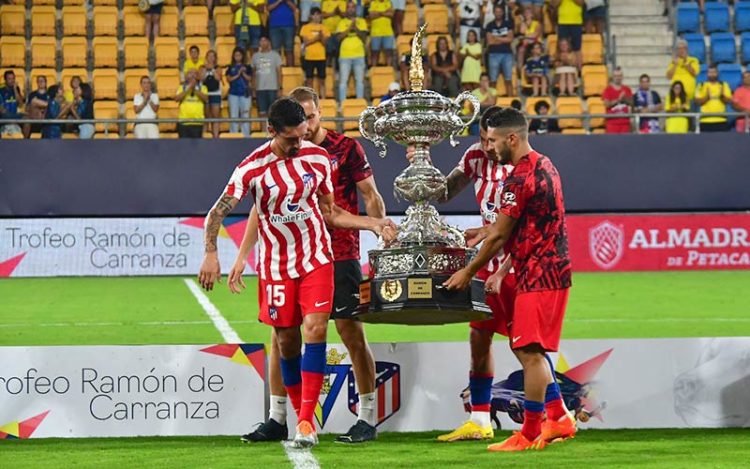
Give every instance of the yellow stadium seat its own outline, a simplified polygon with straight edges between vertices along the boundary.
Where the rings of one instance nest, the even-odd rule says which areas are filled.
[[[62,5],[65,6],[78,6],[83,5],[87,2],[84,0],[62,0]],[[103,1],[96,0],[97,4],[101,3],[102,4],[109,4],[105,1],[101,2]]]
[[[551,99],[547,97],[528,97],[525,103],[525,107],[526,113],[532,115],[536,115],[535,106],[538,102],[546,102],[550,110],[550,114],[553,111]]]
[[[229,36],[234,34],[234,15],[229,6],[216,6],[214,8],[213,15],[216,28],[216,33],[217,38],[224,36]]]
[[[125,110],[124,117],[127,119],[135,119],[136,116],[132,100],[125,103]],[[126,133],[130,134],[133,132],[134,124],[130,121],[126,126]],[[130,137],[130,135],[127,136]]]
[[[498,96],[506,96],[507,94],[505,87],[505,81],[501,72],[498,76],[496,84],[496,90]],[[518,90],[518,81],[516,69],[514,65],[512,76],[512,85],[514,90]]]
[[[423,6],[424,21],[429,24],[430,33],[442,33],[446,34],[449,33],[449,18],[447,6],[444,4],[428,4]]]
[[[160,132],[159,137],[161,139],[177,139],[179,138],[179,134],[175,132]]]
[[[302,64],[301,57],[302,43],[300,38],[299,36],[295,36],[294,40],[293,51],[294,63],[297,64]],[[382,52],[381,55],[383,55]]]
[[[119,103],[116,101],[110,101],[94,100],[94,116],[98,119],[115,119],[119,117]],[[97,132],[104,132],[105,130],[109,130],[109,132],[118,132],[118,124],[112,124],[96,123],[95,126]]]
[[[215,48],[217,55],[218,63],[225,66],[231,63],[233,49],[234,49],[236,41],[234,37],[217,37],[215,41]]]
[[[555,32],[555,24],[552,20],[552,16],[551,14],[549,5],[545,4],[543,8],[544,35],[548,36],[549,35]]]
[[[601,97],[590,97],[586,99],[588,111],[589,114],[606,114],[606,109],[604,103]],[[605,118],[590,118],[590,128],[605,128]]]
[[[117,6],[117,0],[96,0],[97,7],[98,5],[107,6]],[[70,0],[63,0],[65,2]]]
[[[94,134],[94,139],[119,139],[120,137],[116,129],[107,133],[98,133]]]
[[[160,105],[158,113],[158,117],[163,119],[174,118],[179,118],[179,104],[172,100],[164,100],[160,97]],[[177,125],[175,121],[170,123],[159,123],[160,137],[165,137],[161,132],[174,132]]]
[[[229,132],[224,132],[219,135],[219,138],[224,139],[239,139],[244,138],[244,134],[240,132],[233,132],[235,133]]]
[[[141,91],[140,81],[143,76],[148,76],[149,74],[148,69],[144,68],[138,68],[136,69],[131,69],[125,70],[123,77],[123,81],[125,92],[125,96],[127,100],[132,100],[135,94]]]
[[[608,71],[606,65],[584,65],[582,69],[583,91],[584,97],[595,96],[601,95],[606,87],[608,86]]]
[[[62,139],[78,139],[78,135],[74,133],[70,133],[66,132],[62,134]]]
[[[304,78],[303,73],[301,68],[297,67],[282,67],[282,88],[287,92],[288,92],[297,87],[304,85]]]
[[[335,99],[322,99],[319,101],[321,112],[321,118],[333,118],[337,117],[338,113],[338,107]],[[330,128],[336,127],[334,123]],[[329,127],[328,125],[324,127]]]
[[[343,101],[342,110],[342,117],[349,118],[357,118],[343,122],[343,131],[354,130],[359,130],[358,119],[360,115],[368,105],[364,99],[347,99]]]
[[[110,100],[114,99],[118,99],[118,85],[119,83],[117,70],[113,69],[94,69],[93,74],[93,88],[96,99],[106,99]]]
[[[510,107],[512,102],[512,101],[517,98],[509,97],[498,97],[497,96],[495,105],[502,107]]]
[[[73,76],[78,76],[84,84],[89,81],[87,69],[78,67],[76,68],[67,68],[62,70],[60,82],[62,83],[66,91],[70,90],[70,81]]]
[[[64,37],[62,41],[62,45],[63,67],[85,67],[87,64],[87,40],[83,37]]]
[[[138,0],[123,0],[123,5],[126,6],[137,6],[139,2]]]
[[[56,32],[56,10],[54,6],[33,6],[31,9],[31,16],[32,36],[55,36]]]
[[[21,67],[25,68],[26,44],[25,38],[21,36],[4,36],[0,36],[0,66],[5,67]]]
[[[437,48],[437,41],[439,37],[446,37],[448,42],[448,46],[450,50],[454,50],[454,42],[452,37],[448,35],[442,34],[432,34],[427,36],[428,46],[428,54],[431,55],[436,52]]]
[[[393,67],[384,66],[382,67],[374,67],[370,69],[370,79],[372,92],[372,96],[376,97],[380,97],[386,94],[389,86],[395,79],[394,71]]]
[[[155,67],[159,68],[170,67],[177,68],[179,64],[179,42],[177,38],[167,37],[157,37],[154,41]]]
[[[566,128],[562,129],[562,134],[565,135],[586,135],[587,133],[585,129],[581,128]]]
[[[37,89],[37,84],[36,82],[38,77],[41,76],[45,77],[47,81],[47,86],[57,83],[57,73],[55,69],[49,68],[32,68],[29,79],[30,79],[30,85],[29,89],[33,90]]]
[[[403,34],[398,36],[396,41],[397,43],[397,49],[399,56],[407,54],[410,54],[411,48],[411,43],[413,36],[408,34]]]
[[[148,66],[149,43],[147,38],[143,37],[128,37],[124,39],[123,54],[125,68],[146,67]]]
[[[47,5],[56,6],[57,2],[57,0],[32,0],[33,5]],[[26,3],[24,2],[19,2],[22,3]]]
[[[143,37],[145,33],[145,17],[136,6],[127,6],[122,8],[123,18],[123,32],[125,36],[139,36]],[[162,14],[160,21],[160,34],[164,34],[162,30],[164,23],[164,19]],[[166,10],[166,7],[162,8]]]
[[[95,38],[102,36],[117,36],[118,20],[118,11],[116,7],[108,6],[101,6],[97,5],[93,10],[93,33]],[[142,35],[144,30],[140,30]]]
[[[595,128],[591,130],[591,134],[606,134],[606,130],[603,128]]]
[[[93,42],[93,52],[94,66],[95,68],[106,67],[118,67],[118,42],[116,37],[104,37],[94,37]]]
[[[553,63],[556,55],[558,38],[556,34],[551,34],[546,37],[547,43],[546,48],[546,52],[549,56]]]
[[[189,48],[194,45],[200,49],[200,58],[204,60],[206,52],[210,49],[210,42],[208,37],[191,37],[189,38],[185,38],[184,45],[184,50],[186,58],[189,56]]]
[[[352,129],[344,131],[344,135],[347,137],[354,138],[358,138],[362,137],[362,136],[358,129]]]
[[[583,107],[580,98],[576,97],[558,97],[556,103],[557,114],[563,115],[578,114],[583,114]],[[559,125],[561,129],[578,128],[582,128],[583,126],[582,119],[570,118],[559,119]]]
[[[26,11],[25,6],[21,5],[2,5],[0,8],[0,32],[2,36],[17,35],[25,35]]]
[[[583,64],[603,64],[603,45],[602,36],[599,34],[583,34],[582,38],[582,60]]]
[[[72,36],[87,36],[87,9],[83,6],[66,6],[62,8],[62,17],[63,33],[65,37]]]
[[[49,36],[31,37],[31,49],[32,67],[56,67],[56,38]]]
[[[419,18],[417,10],[406,10],[404,15],[403,28],[403,33],[414,34],[417,30],[419,26]]]
[[[161,99],[173,99],[176,94],[181,82],[178,69],[162,68],[164,69],[157,69],[154,75],[155,87]]]
[[[208,12],[206,6],[187,6],[183,8],[183,17],[185,36],[208,36]]]
[[[173,6],[163,6],[160,18],[160,35],[165,36],[171,36],[175,37],[178,36],[178,31],[179,15],[177,7]]]

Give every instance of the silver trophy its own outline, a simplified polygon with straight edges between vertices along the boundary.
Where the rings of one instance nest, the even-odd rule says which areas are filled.
[[[414,156],[410,165],[394,180],[395,197],[410,202],[396,239],[388,245],[369,252],[370,279],[362,284],[361,303],[356,317],[364,322],[406,324],[438,324],[488,319],[489,309],[484,302],[484,285],[477,280],[468,291],[458,292],[442,290],[442,282],[471,261],[477,250],[467,248],[461,231],[443,222],[432,203],[444,199],[447,193],[447,179],[429,160],[429,147],[449,137],[452,146],[458,145],[454,137],[464,131],[476,118],[481,104],[471,93],[463,92],[454,101],[433,91],[423,89],[424,75],[422,64],[422,42],[426,24],[418,30],[413,40],[409,78],[411,90],[399,94],[375,107],[369,107],[360,115],[359,126],[361,134],[379,148],[381,158],[387,154],[386,138],[402,145],[414,147]],[[468,100],[473,108],[469,115],[463,115],[463,105]]]

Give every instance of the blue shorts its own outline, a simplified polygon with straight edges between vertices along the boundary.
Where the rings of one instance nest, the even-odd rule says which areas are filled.
[[[285,51],[292,51],[294,47],[295,29],[293,26],[274,26],[269,28],[270,38],[272,48],[278,52],[280,52],[283,47]]]
[[[250,48],[254,49],[258,49],[259,45],[259,41],[261,36],[261,26],[248,26],[247,40],[246,42],[242,36],[242,32],[241,30],[242,26],[238,25],[235,25],[235,31],[236,45],[245,49]]]
[[[488,55],[488,73],[492,82],[496,82],[502,68],[502,70],[504,79],[508,81],[512,79],[514,61],[513,54],[509,53],[493,53]]]
[[[519,0],[519,2],[522,6],[531,5],[535,5],[541,7],[545,4],[545,0]]]
[[[400,10],[404,11],[406,7],[406,0],[391,0],[391,3],[393,10]]]
[[[395,41],[393,36],[371,36],[371,51],[390,50],[395,50]]]
[[[563,38],[567,37],[570,41],[572,51],[580,51],[582,44],[582,25],[558,25],[558,41]]]
[[[209,95],[208,98],[208,103],[211,105],[221,105],[222,99],[221,95],[217,95]]]

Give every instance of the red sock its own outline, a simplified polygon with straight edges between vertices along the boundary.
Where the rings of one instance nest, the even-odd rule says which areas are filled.
[[[523,435],[527,440],[532,441],[538,437],[541,433],[541,427],[544,416],[544,405],[542,402],[530,401],[526,400],[525,403],[524,422],[521,431]]]
[[[313,417],[315,408],[319,398],[324,378],[324,373],[319,373],[306,371],[302,371],[302,382],[301,391],[302,401],[298,418],[299,421],[308,421],[313,424]]]
[[[567,414],[567,410],[561,397],[556,399],[545,403],[545,408],[546,414],[548,419],[555,421],[559,420]]]
[[[288,396],[291,402],[296,415],[299,419],[302,397],[302,383],[298,383],[291,386],[285,386]]]

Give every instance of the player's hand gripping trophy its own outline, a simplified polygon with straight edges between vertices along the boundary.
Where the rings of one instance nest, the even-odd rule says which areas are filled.
[[[467,248],[462,232],[444,223],[432,203],[445,198],[447,187],[446,177],[432,165],[429,156],[429,147],[449,137],[453,146],[457,145],[454,137],[465,130],[477,116],[480,106],[478,100],[468,92],[462,93],[454,100],[423,88],[422,45],[426,24],[419,29],[413,40],[409,78],[411,91],[403,92],[376,107],[368,107],[359,118],[360,133],[380,148],[380,157],[385,157],[387,150],[385,139],[414,148],[411,163],[394,181],[395,196],[411,202],[395,239],[383,244],[383,249],[369,251],[371,279],[363,284],[359,317],[362,321],[408,324],[437,324],[486,319],[490,311],[484,303],[483,287],[479,281],[468,290],[459,292],[442,290],[442,282],[469,263],[477,251]],[[470,116],[463,115],[463,103],[468,100],[473,108]]]

